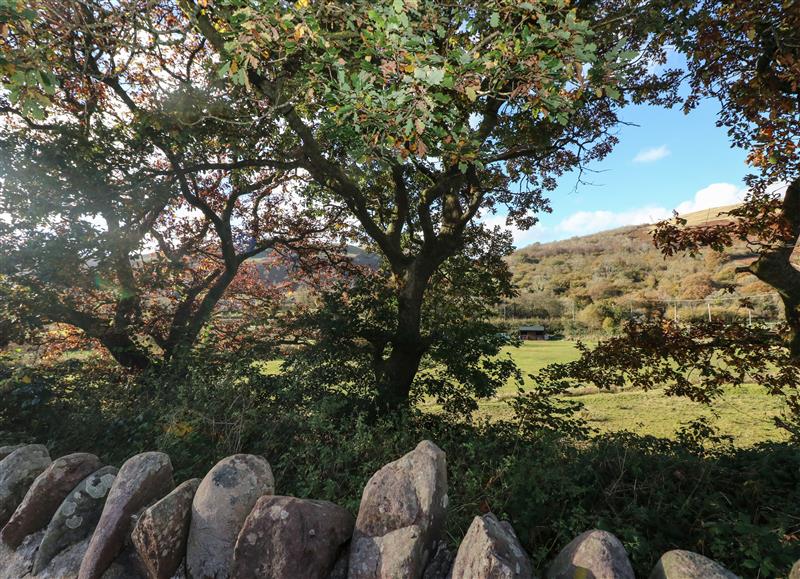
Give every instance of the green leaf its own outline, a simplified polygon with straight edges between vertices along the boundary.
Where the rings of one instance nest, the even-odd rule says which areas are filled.
[[[499,15],[497,12],[493,12],[490,18],[490,23],[491,27],[495,28],[499,26],[500,20]]]
[[[217,73],[218,78],[222,78],[228,75],[230,68],[231,64],[229,60],[220,67]]]
[[[238,85],[245,86],[247,83],[247,76],[245,68],[239,68],[235,74],[231,78],[234,83]]]
[[[442,81],[445,74],[444,69],[434,68],[428,68],[427,82],[432,85],[439,85]]]
[[[393,8],[395,12],[399,14],[403,12],[404,10],[404,4],[403,0],[394,0],[393,3]]]

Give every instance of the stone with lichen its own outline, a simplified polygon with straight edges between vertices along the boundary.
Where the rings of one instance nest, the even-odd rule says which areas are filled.
[[[371,478],[364,489],[351,546],[349,564],[349,579],[377,579],[387,577],[403,577],[418,579],[422,576],[439,542],[443,537],[447,504],[447,482],[445,453],[430,441],[422,441],[416,448],[399,459],[384,466]]]
[[[477,577],[484,579],[531,579],[533,575],[531,564],[514,531],[509,523],[497,519],[492,513],[475,517],[457,552],[452,571],[452,579],[469,579]]]
[[[201,479],[191,479],[181,484],[165,497],[146,509],[139,518],[130,538],[144,567],[147,569],[149,577],[156,579],[167,579],[173,576],[178,569],[184,557],[190,522],[192,502]]]
[[[617,537],[607,531],[597,530],[590,530],[578,536],[565,547],[557,556],[548,569],[546,579],[572,579],[581,574],[587,577],[602,577],[610,579],[634,579],[634,573],[624,547]]]
[[[237,579],[256,577],[267,579],[326,579],[331,573],[344,546],[350,538],[354,523],[352,515],[345,509],[331,502],[283,496],[263,496],[258,501],[244,523],[237,539],[231,576]]]
[[[80,568],[79,579],[99,579],[108,568],[126,544],[134,523],[133,517],[142,510],[162,498],[174,488],[173,469],[169,456],[161,452],[144,452],[136,455],[127,460],[120,469],[109,492],[101,515]]]
[[[672,550],[662,555],[650,575],[650,579],[739,579],[737,575],[726,569],[714,561],[700,554],[684,550]]]
[[[35,479],[50,465],[51,461],[47,448],[42,445],[25,445],[15,450],[0,461],[0,527],[4,527],[18,506],[22,501],[28,489]]]
[[[114,482],[118,469],[107,465],[91,474],[78,484],[75,488],[63,501],[51,520],[46,530],[33,565],[33,574],[38,574],[47,567],[50,562],[59,552],[89,536],[93,532],[102,512],[108,494]]]
[[[14,548],[20,545],[24,537],[46,527],[61,503],[80,481],[102,466],[97,456],[86,453],[74,453],[59,458],[52,462],[47,469],[38,476],[30,487],[23,500],[0,533],[0,540]]]
[[[188,576],[199,579],[204,578],[225,579],[229,577],[233,556],[234,545],[242,525],[260,496],[274,493],[274,480],[270,466],[264,458],[247,454],[237,454],[223,459],[216,464],[203,479],[196,493],[193,502],[186,561]]]

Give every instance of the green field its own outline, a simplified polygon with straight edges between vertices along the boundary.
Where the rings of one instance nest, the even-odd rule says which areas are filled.
[[[591,389],[575,395],[585,406],[584,417],[591,425],[602,433],[627,429],[638,433],[672,438],[681,424],[702,415],[710,416],[709,408],[683,398],[665,396],[661,390],[644,391],[632,390],[610,393]],[[774,425],[773,418],[779,414],[781,407],[780,400],[767,394],[763,388],[755,385],[749,385],[739,388],[731,388],[715,406],[720,417],[713,422],[722,434],[728,434],[734,437],[734,443],[740,446],[747,446],[763,441],[784,439],[782,433]],[[520,347],[507,349],[526,375],[532,373],[553,362],[565,362],[577,359],[578,352],[573,341],[552,341],[548,342],[526,342]],[[489,415],[500,417],[509,415],[510,411],[504,400],[516,393],[515,387],[511,385],[500,391],[494,399],[481,403],[481,410]]]
[[[681,425],[700,416],[711,416],[710,408],[684,398],[667,396],[660,390],[647,391],[632,389],[619,392],[606,392],[590,387],[572,395],[585,405],[583,416],[589,424],[601,433],[628,430],[641,434],[673,438]],[[731,435],[736,446],[749,446],[759,442],[784,440],[785,436],[774,424],[773,418],[781,413],[781,400],[767,394],[762,387],[751,384],[737,388],[732,388],[714,406],[719,416],[711,422],[717,427],[720,434]],[[571,361],[579,358],[575,342],[565,341],[525,342],[519,347],[508,347],[502,352],[510,354],[526,376],[537,371],[550,363]],[[494,398],[479,402],[480,412],[487,416],[500,418],[511,416],[511,411],[506,401],[516,394],[516,385],[510,384],[499,390]],[[280,361],[274,360],[264,363],[264,371],[268,373],[280,373]],[[425,409],[436,411],[436,403],[424,404]]]

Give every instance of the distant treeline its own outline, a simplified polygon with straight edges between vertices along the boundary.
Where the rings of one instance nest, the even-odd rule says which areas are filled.
[[[552,334],[579,335],[616,332],[625,320],[659,315],[689,322],[708,318],[773,323],[782,319],[783,314],[777,297],[768,286],[750,276],[737,274],[735,268],[749,264],[756,256],[742,243],[719,255],[709,251],[695,257],[665,258],[652,243],[648,226],[634,226],[546,244],[534,244],[517,251],[508,259],[519,294],[497,306],[496,313],[498,321],[509,328],[525,323],[542,323]]]

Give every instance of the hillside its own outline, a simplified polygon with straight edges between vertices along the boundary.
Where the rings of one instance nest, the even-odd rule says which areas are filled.
[[[743,244],[738,244],[721,255],[708,251],[696,257],[682,256],[666,258],[654,247],[650,234],[651,225],[625,227],[590,235],[549,243],[537,243],[520,249],[510,256],[509,263],[520,292],[519,296],[505,304],[498,313],[508,320],[535,320],[548,323],[554,330],[575,333],[601,330],[611,333],[627,317],[656,310],[667,311],[683,319],[702,316],[746,317],[775,322],[781,313],[777,301],[766,285],[746,274],[736,274],[735,269],[752,261],[756,255]],[[733,208],[729,206],[683,215],[691,226],[727,218],[720,214]],[[742,308],[738,298],[748,296],[754,304],[752,310]]]

